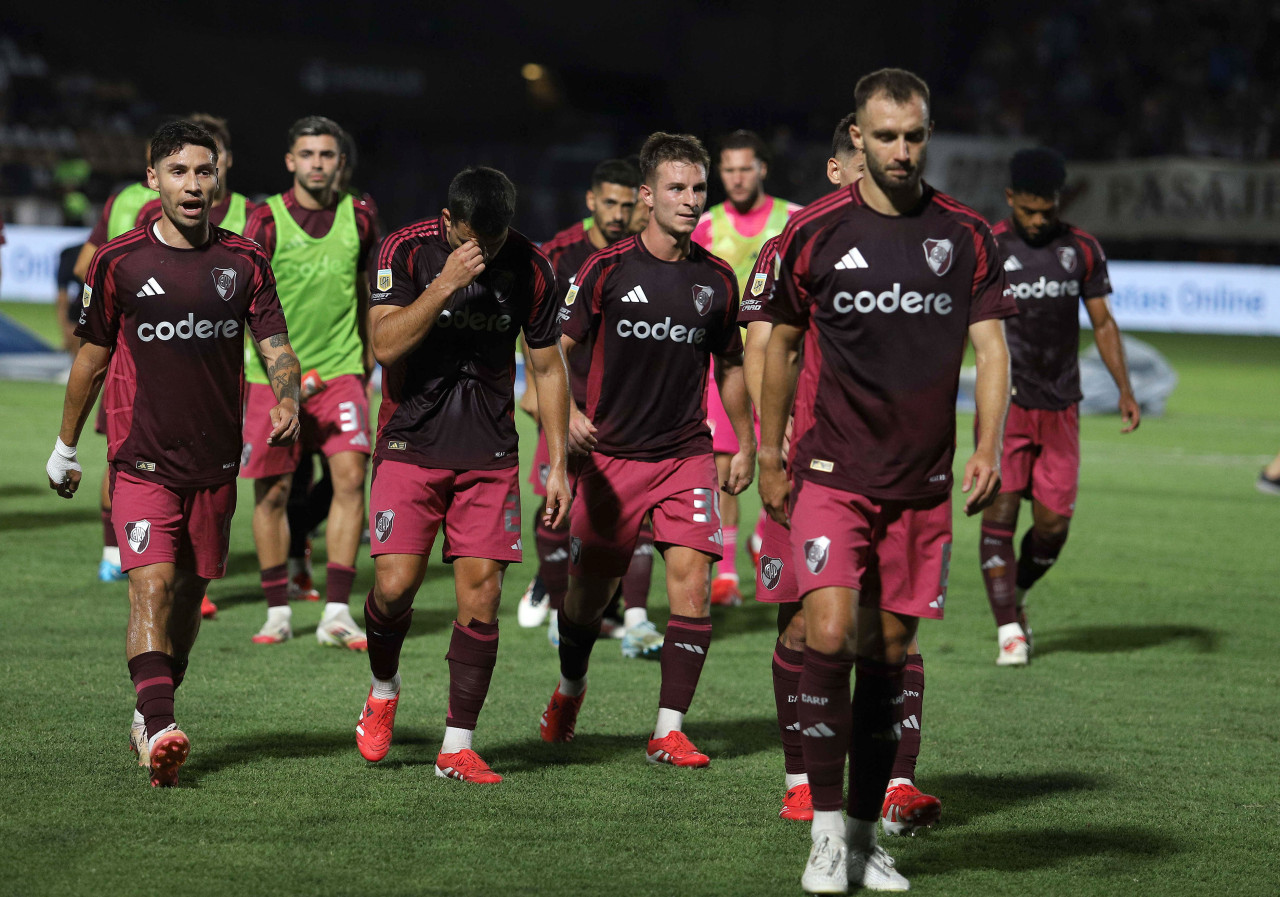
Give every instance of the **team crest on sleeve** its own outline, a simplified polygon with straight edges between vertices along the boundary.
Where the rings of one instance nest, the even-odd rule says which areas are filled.
[[[805,541],[804,546],[806,565],[810,572],[815,575],[821,573],[829,559],[830,538],[823,536]]]
[[[714,296],[714,289],[709,286],[695,284],[692,288],[694,305],[699,315],[704,316],[709,312]]]
[[[393,280],[392,275],[392,269],[378,269],[377,274],[376,286],[381,293],[391,289]]]
[[[764,289],[767,278],[767,273],[759,273],[754,276],[750,291],[752,296],[760,296]]]
[[[574,304],[580,287],[576,284],[572,284],[565,297],[564,303],[566,307]]]
[[[91,286],[86,283],[83,288],[82,295],[82,306],[87,309],[90,306],[93,290]]]
[[[761,579],[766,589],[770,591],[775,590],[780,580],[780,575],[784,565],[782,559],[761,555],[759,559]]]
[[[395,514],[394,510],[386,510],[377,512],[375,519],[375,533],[376,537],[380,543],[385,543],[392,531],[394,522]]]
[[[1059,261],[1065,271],[1069,273],[1075,269],[1077,254],[1075,247],[1066,246],[1057,248],[1056,253]]]
[[[211,275],[218,293],[223,300],[227,301],[234,295],[236,278],[236,271],[232,268],[222,268],[216,267],[211,270]]]
[[[127,522],[125,526],[125,535],[130,548],[136,553],[140,554],[146,551],[149,544],[151,525],[147,519],[134,522]]]
[[[925,239],[923,246],[927,263],[937,276],[943,276],[950,270],[954,257],[954,245],[950,239]]]

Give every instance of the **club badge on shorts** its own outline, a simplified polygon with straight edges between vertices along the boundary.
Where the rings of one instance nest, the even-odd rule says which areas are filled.
[[[826,565],[829,557],[830,538],[823,536],[805,541],[804,546],[806,565],[809,571],[816,575],[822,572]]]
[[[780,580],[780,575],[784,565],[782,559],[761,555],[759,560],[761,579],[766,589],[770,591],[775,590]]]
[[[950,239],[926,239],[923,244],[924,251],[927,263],[937,276],[943,276],[949,271],[952,265],[954,256],[954,245]]]
[[[709,286],[695,284],[692,288],[694,305],[699,315],[704,316],[709,312],[714,296],[714,289]]]
[[[224,301],[228,301],[234,294],[235,289],[236,273],[235,269],[214,267],[211,272],[217,292]]]
[[[133,522],[127,522],[125,526],[126,539],[131,549],[138,554],[145,552],[149,544],[151,525],[147,519]]]
[[[377,512],[375,519],[375,535],[380,543],[385,543],[392,531],[395,517],[395,510],[386,510]]]

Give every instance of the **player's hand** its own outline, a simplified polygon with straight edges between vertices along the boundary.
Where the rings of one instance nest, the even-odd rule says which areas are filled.
[[[526,389],[519,400],[519,405],[520,409],[531,417],[535,423],[540,426],[539,407],[535,389]]]
[[[1118,405],[1122,418],[1125,424],[1121,431],[1123,433],[1129,433],[1137,429],[1140,425],[1141,413],[1140,406],[1132,394],[1133,393],[1121,394]]]
[[[748,488],[754,477],[756,461],[756,454],[754,446],[747,450],[741,450],[733,455],[731,459],[728,478],[720,484],[721,490],[731,495],[738,495]]]
[[[972,516],[982,511],[992,503],[999,493],[1001,478],[998,458],[991,452],[980,450],[975,452],[965,464],[962,486],[962,491],[969,494],[964,507],[965,516]]]
[[[66,446],[59,437],[46,467],[50,488],[54,489],[62,497],[70,499],[78,489],[82,476],[82,470],[77,460],[75,446]]]
[[[451,294],[472,284],[485,269],[484,255],[478,243],[472,239],[461,245],[449,255],[439,277]]]
[[[542,521],[544,526],[552,530],[562,530],[568,526],[572,497],[564,467],[558,469],[553,467],[548,473],[544,511]]]
[[[293,445],[297,440],[300,434],[300,421],[298,417],[298,409],[291,399],[285,399],[271,409],[270,414],[273,426],[272,431],[267,440],[267,445],[285,447]]]
[[[570,453],[584,455],[593,451],[597,441],[595,434],[597,430],[593,423],[576,407],[575,403],[571,403],[568,435]]]
[[[789,526],[788,506],[791,486],[781,459],[779,454],[775,462],[761,458],[758,488],[764,510],[777,522],[785,526]]]

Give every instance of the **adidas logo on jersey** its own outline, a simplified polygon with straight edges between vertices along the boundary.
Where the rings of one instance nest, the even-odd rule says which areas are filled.
[[[136,294],[137,297],[160,295],[166,294],[154,277],[150,277],[140,290]]]
[[[869,265],[859,250],[855,247],[850,249],[833,267],[837,270],[867,269]]]
[[[649,303],[642,286],[637,286],[625,294],[622,298],[622,302],[635,303]]]
[[[1023,265],[1017,257],[1011,255],[1005,262],[1003,266],[1005,271],[1009,272],[1023,270]]]

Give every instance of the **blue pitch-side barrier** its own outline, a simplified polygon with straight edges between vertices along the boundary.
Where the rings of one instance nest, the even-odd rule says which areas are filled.
[[[56,353],[56,350],[49,346],[37,336],[16,322],[0,313],[0,354],[11,354]]]

